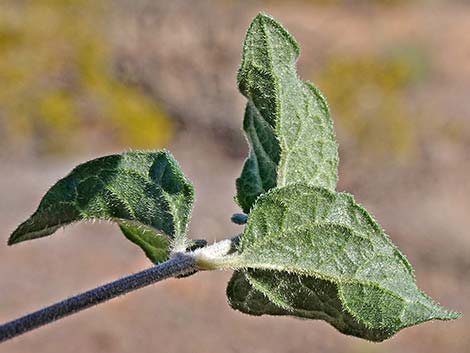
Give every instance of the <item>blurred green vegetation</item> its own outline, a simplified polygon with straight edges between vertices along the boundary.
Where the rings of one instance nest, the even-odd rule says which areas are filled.
[[[421,80],[425,74],[425,62],[420,53],[402,51],[398,50],[392,55],[372,55],[350,56],[340,55],[329,58],[326,65],[316,81],[326,96],[333,113],[336,125],[352,140],[350,145],[358,149],[362,156],[371,157],[392,156],[398,159],[405,159],[413,154],[416,144],[416,123],[408,106],[407,94],[412,85]]]
[[[168,117],[155,102],[138,89],[119,81],[113,74],[112,54],[106,38],[105,23],[110,10],[108,1],[77,0],[72,1],[50,0],[32,0],[28,1],[0,1],[0,146],[29,146],[42,153],[60,153],[74,151],[95,141],[135,148],[160,147],[167,144],[172,134],[172,124]]]

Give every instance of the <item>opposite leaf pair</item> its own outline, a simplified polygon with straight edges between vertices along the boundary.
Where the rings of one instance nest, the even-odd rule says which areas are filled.
[[[185,235],[193,203],[193,188],[168,152],[132,152],[100,158],[77,167],[71,174],[54,185],[41,202],[37,211],[12,234],[10,244],[51,234],[60,227],[76,221],[99,218],[117,222],[128,239],[140,246],[154,263],[165,261],[173,254],[183,252],[195,257],[200,269],[236,269],[226,291],[233,308],[252,315],[287,315],[327,321],[343,333],[374,341],[382,341],[405,327],[433,319],[449,320],[459,315],[443,309],[417,288],[411,266],[367,212],[357,204],[350,195],[336,192],[338,153],[332,121],[325,99],[313,85],[297,78],[296,67],[299,49],[293,37],[273,19],[265,15],[258,15],[251,24],[246,37],[238,80],[240,90],[248,99],[243,126],[251,147],[249,156],[237,181],[237,199],[244,212],[249,214],[247,224],[236,247],[214,256],[214,245],[207,247],[205,241],[189,241]]]

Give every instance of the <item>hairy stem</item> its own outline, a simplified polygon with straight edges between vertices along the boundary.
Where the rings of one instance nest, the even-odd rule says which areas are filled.
[[[0,325],[0,342],[2,342],[72,314],[104,302],[111,299],[168,278],[192,274],[198,271],[195,259],[191,256],[179,253],[166,262],[145,270],[93,289],[62,301],[7,323]]]
[[[240,241],[240,234],[231,238],[220,241],[208,246],[194,250],[191,254],[195,259],[197,266],[199,270],[221,270],[232,269],[238,266],[232,266],[232,264],[236,265],[239,263],[231,260],[237,259],[237,248]]]

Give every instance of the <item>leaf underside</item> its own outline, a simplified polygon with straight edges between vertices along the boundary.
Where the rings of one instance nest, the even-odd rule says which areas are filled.
[[[229,300],[232,307],[246,313],[254,315],[270,314],[275,315],[290,315],[327,321],[343,333],[375,341],[382,341],[403,328],[433,319],[446,320],[457,318],[459,314],[443,309],[417,288],[411,266],[405,258],[366,211],[355,202],[350,194],[336,193],[323,188],[294,184],[275,189],[260,197],[251,213],[241,239],[240,256],[242,266],[250,270],[235,273],[228,287]]]
[[[328,322],[344,334],[365,338],[372,341],[381,341],[386,334],[385,330],[368,330],[366,325],[359,322],[347,311],[342,309],[342,305],[337,295],[337,287],[334,283],[309,276],[294,275],[286,273],[263,270],[248,270],[242,273],[238,272],[231,278],[227,290],[230,295],[230,305],[235,309],[248,314],[258,316],[264,315],[291,316],[308,319],[318,319]],[[277,281],[277,286],[272,286],[272,281]]]
[[[9,240],[9,245],[50,235],[60,228],[75,222],[99,219],[117,222],[128,239],[141,247],[153,262],[161,262],[168,258],[170,243],[174,246],[184,249],[189,243],[186,237],[186,230],[191,214],[194,197],[193,186],[184,176],[177,163],[168,151],[159,151],[155,152],[130,152],[102,157],[79,165],[68,175],[56,183],[45,195],[35,213],[15,230]]]
[[[148,228],[141,225],[128,222],[119,222],[119,227],[126,238],[141,248],[149,259],[155,264],[163,262],[169,258],[171,241],[169,237],[163,234],[160,234]]]

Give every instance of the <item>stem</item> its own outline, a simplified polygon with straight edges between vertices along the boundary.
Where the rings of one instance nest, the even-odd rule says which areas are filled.
[[[191,254],[195,259],[197,266],[200,270],[223,270],[239,268],[240,267],[239,254],[237,254],[237,249],[241,235],[238,235],[231,238],[220,241],[208,246],[194,250]]]
[[[171,259],[161,264],[93,289],[39,310],[7,323],[0,325],[0,342],[10,339],[59,319],[88,308],[116,297],[168,278],[185,275],[192,274],[198,271],[195,260],[192,256],[178,253]]]

